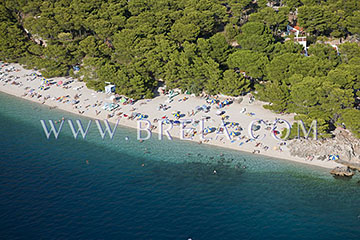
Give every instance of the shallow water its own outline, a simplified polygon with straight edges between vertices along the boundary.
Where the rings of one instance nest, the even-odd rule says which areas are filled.
[[[136,131],[119,126],[113,140],[102,140],[94,123],[86,140],[74,139],[67,124],[57,140],[52,137],[47,141],[39,119],[82,119],[84,126],[89,119],[33,103],[4,94],[0,94],[0,239],[189,239],[279,239],[358,239],[360,235],[360,192],[359,175],[348,181],[334,180],[326,169],[219,148],[178,140],[158,140],[156,135],[150,140],[139,143],[136,139]],[[213,174],[215,168],[218,174]]]

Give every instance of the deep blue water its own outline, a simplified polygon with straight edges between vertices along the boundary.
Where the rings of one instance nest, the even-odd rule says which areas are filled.
[[[113,140],[101,140],[94,123],[86,140],[74,140],[66,124],[57,141],[53,138],[46,140],[39,119],[80,118],[74,115],[6,95],[0,93],[0,239],[189,239],[198,240],[247,239],[360,239],[360,192],[359,175],[349,181],[335,180],[324,169],[295,163],[180,141],[160,141],[156,138],[140,143],[136,139],[135,130],[119,127]],[[85,126],[89,119],[81,118]],[[219,174],[211,174],[215,168]],[[125,141],[126,135],[131,140]]]

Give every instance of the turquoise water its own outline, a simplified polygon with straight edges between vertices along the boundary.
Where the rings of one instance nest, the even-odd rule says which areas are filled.
[[[360,239],[360,192],[359,175],[349,181],[335,180],[324,169],[281,160],[201,145],[184,141],[160,141],[155,137],[142,143],[136,141],[136,131],[119,126],[113,140],[101,139],[94,123],[86,140],[74,140],[67,124],[57,139],[46,139],[39,120],[58,119],[62,117],[82,120],[85,126],[89,119],[46,107],[0,93],[0,239],[189,239],[273,239]],[[219,174],[212,174],[215,168]]]

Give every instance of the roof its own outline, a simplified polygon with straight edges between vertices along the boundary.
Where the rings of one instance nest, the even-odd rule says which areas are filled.
[[[294,28],[299,31],[303,31],[303,28],[297,25],[294,27]]]

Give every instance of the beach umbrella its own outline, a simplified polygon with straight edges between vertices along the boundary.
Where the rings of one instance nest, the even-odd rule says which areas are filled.
[[[205,128],[207,129],[204,129],[204,133],[210,133],[210,129],[209,128]]]
[[[57,84],[59,85],[63,84],[63,81],[58,81]]]
[[[208,127],[204,130],[207,131],[204,133],[211,133],[217,129],[213,127],[211,128],[212,127]]]
[[[44,90],[44,86],[42,84],[39,88],[40,90]]]
[[[202,107],[200,106],[196,106],[196,108],[194,108],[198,111],[201,111],[202,109]]]
[[[175,113],[172,115],[176,118],[180,118],[180,114],[179,113]]]
[[[329,160],[333,160],[334,161],[339,159],[339,155],[329,155]]]
[[[230,131],[230,136],[236,136],[237,135],[233,130],[231,133]]]

